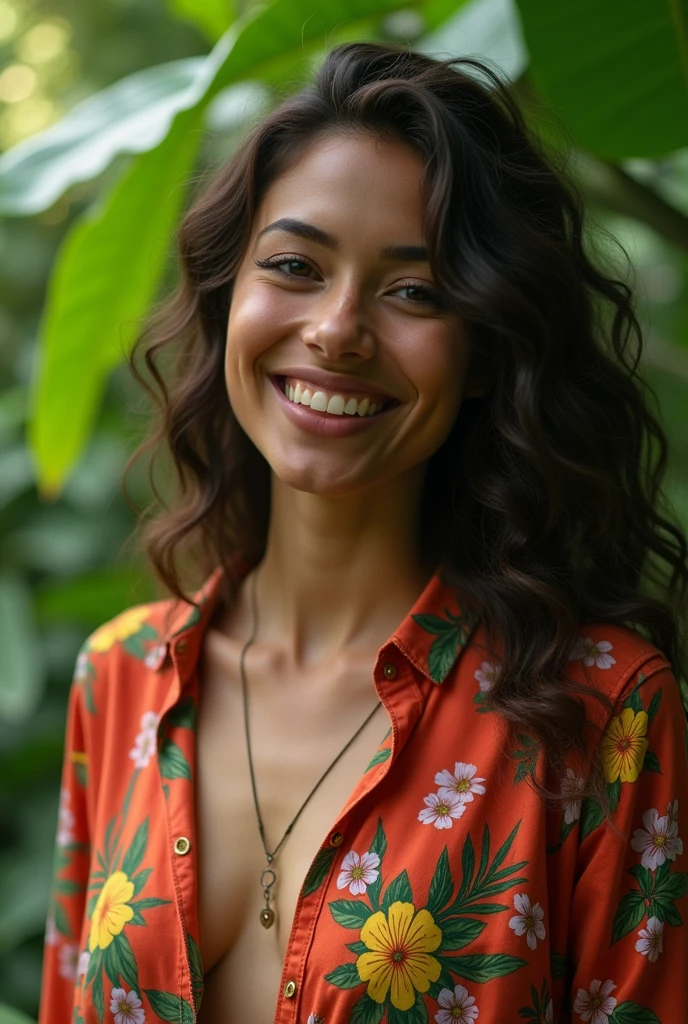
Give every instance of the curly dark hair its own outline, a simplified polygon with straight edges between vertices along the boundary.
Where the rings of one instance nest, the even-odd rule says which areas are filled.
[[[641,633],[668,657],[678,678],[685,676],[685,621],[688,546],[662,491],[668,451],[654,392],[637,374],[643,339],[628,284],[595,266],[589,254],[582,199],[566,172],[541,146],[501,77],[482,61],[468,58],[437,60],[401,47],[353,42],[330,50],[312,84],[289,97],[256,124],[183,219],[179,236],[181,279],[175,294],[157,313],[130,355],[130,368],[158,407],[150,432],[125,469],[147,449],[171,456],[169,501],[153,486],[154,500],[141,517],[138,533],[158,579],[179,599],[190,600],[182,587],[179,557],[203,575],[222,563],[230,585],[239,560],[256,564],[265,550],[270,504],[269,466],[239,425],[229,404],[223,373],[224,348],[233,281],[246,248],[256,208],[270,183],[296,161],[307,143],[334,133],[363,132],[404,142],[422,157],[426,243],[437,284],[459,312],[470,342],[472,364],[490,385],[483,397],[465,399],[448,438],[430,460],[423,499],[420,544],[433,547],[461,603],[479,614],[491,643],[500,643],[501,675],[490,694],[491,706],[515,729],[538,736],[551,766],[561,766],[567,753],[590,750],[583,689],[566,675],[569,656],[583,623],[612,622]],[[600,777],[591,772],[590,791],[600,795]],[[153,383],[135,366],[142,355]]]

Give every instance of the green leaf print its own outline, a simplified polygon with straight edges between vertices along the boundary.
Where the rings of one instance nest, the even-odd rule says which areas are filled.
[[[415,1003],[410,1009],[405,1011],[397,1010],[394,1006],[390,1004],[388,1010],[388,1020],[389,1024],[427,1024],[428,1020],[428,1012],[424,1001],[420,993],[417,993]]]
[[[148,838],[148,824],[149,820],[147,817],[138,828],[130,845],[123,859],[121,870],[130,878],[137,870],[145,854]]]
[[[145,989],[145,994],[148,999],[153,1010],[161,1020],[175,1024],[193,1024],[194,1014],[189,1003],[177,995],[157,990]]]
[[[658,756],[653,751],[647,750],[643,761],[642,770],[645,771],[651,771],[657,773],[662,774]]]
[[[591,832],[601,824],[604,819],[604,813],[598,801],[591,797],[587,797],[582,801],[580,821],[581,825],[580,832],[580,836],[581,840],[585,839]]]
[[[353,952],[357,956],[369,951],[367,946],[362,941],[358,940],[351,943],[346,943],[346,948]]]
[[[377,751],[366,767],[365,772],[369,771],[374,767],[387,761],[390,757],[392,752],[391,748],[387,747]]]
[[[195,940],[191,934],[187,933],[187,943],[188,957],[192,983],[192,988],[195,1010],[199,1010],[204,989],[204,974],[200,950]]]
[[[652,1011],[633,1002],[628,1001],[617,1005],[608,1019],[608,1024],[663,1024],[660,1020]]]
[[[413,620],[426,632],[436,637],[431,646],[428,657],[428,666],[431,678],[438,682],[443,682],[456,659],[459,652],[466,644],[470,631],[471,626],[468,617],[460,616],[453,616],[446,609],[447,619],[432,615],[422,614],[412,616]]]
[[[331,972],[325,975],[325,980],[341,989],[349,989],[357,987],[361,984],[361,980],[358,974],[355,963],[347,963],[336,968]]]
[[[317,853],[305,879],[303,889],[303,893],[304,897],[312,894],[321,886],[328,874],[331,865],[338,852],[337,848],[332,848],[328,846]]]
[[[104,960],[105,968],[114,985],[118,984],[117,980],[113,979],[108,967],[108,960],[114,968],[117,975],[121,976],[130,988],[137,991],[139,987],[137,966],[134,954],[128,939],[123,931],[115,936],[110,945],[105,949]]]
[[[475,920],[471,918],[454,918],[442,927],[442,942],[439,948],[442,952],[458,950],[464,947],[477,938],[486,927],[486,922]]]
[[[390,906],[397,901],[413,903],[413,895],[407,872],[404,868],[400,874],[390,882],[385,892],[382,902],[382,910],[386,913]]]
[[[377,854],[380,860],[378,871],[378,875],[374,882],[367,886],[367,894],[370,900],[372,908],[376,911],[379,907],[382,882],[382,868],[383,860],[387,847],[387,842],[383,827],[381,818],[378,818],[378,822],[375,835],[368,850]]]
[[[373,1001],[366,993],[356,1002],[349,1017],[349,1024],[380,1024],[385,1012],[385,1004]]]
[[[62,905],[58,900],[54,900],[53,905],[53,918],[56,930],[63,936],[70,939],[73,938],[68,918]]]
[[[659,708],[661,702],[662,692],[661,687],[653,696],[647,709],[648,721],[648,725],[651,724]]]
[[[550,966],[552,978],[554,981],[565,977],[567,965],[566,957],[562,954],[554,951],[552,951],[550,957]]]
[[[99,971],[93,983],[91,995],[93,1005],[97,1013],[98,1021],[102,1021],[104,1008],[104,995],[102,977],[102,973]]]
[[[626,708],[630,708],[636,713],[637,713],[643,710],[642,698],[638,686],[636,686],[625,701],[623,707]]]
[[[430,886],[427,908],[434,917],[443,909],[452,896],[454,886],[449,865],[448,849],[445,845],[438,861]]]
[[[611,943],[613,944],[638,926],[645,915],[645,899],[642,893],[637,891],[632,891],[625,894],[621,900],[613,921]]]
[[[437,959],[455,975],[470,981],[481,983],[510,974],[523,967],[528,965],[527,961],[520,958],[505,954],[471,954],[455,957],[449,957],[445,955],[437,955]]]
[[[192,730],[196,729],[197,711],[195,703],[192,697],[188,696],[181,699],[178,704],[171,708],[165,716],[165,722],[166,726],[187,728]]]
[[[144,869],[137,874],[130,878],[130,880],[134,886],[134,896],[138,895],[146,883],[152,871],[151,867]]]
[[[473,881],[474,850],[470,835],[466,837],[462,854],[462,862],[465,872],[459,892],[454,902],[447,911],[439,915],[438,922],[442,928],[444,921],[451,916],[467,912],[474,913],[474,904],[481,904],[487,899],[516,886],[528,882],[528,877],[514,877],[528,862],[519,862],[497,871],[510,850],[520,826],[520,820],[495,855],[491,865],[489,861],[490,849],[490,835],[489,826],[485,823],[481,848],[481,857],[476,876]],[[492,912],[507,908],[502,904],[494,904]],[[481,913],[486,912],[483,906]]]
[[[541,989],[539,993],[531,982],[530,988],[532,1005],[523,1007],[519,1009],[518,1014],[522,1019],[534,1021],[538,1024],[545,1021],[546,1017],[547,1008],[550,1001],[547,979],[543,979]]]
[[[191,769],[180,747],[167,736],[161,745],[158,756],[161,777],[169,779],[174,779],[183,778],[188,780],[192,780],[192,776]]]
[[[362,902],[358,901],[341,899],[329,904],[330,911],[335,922],[348,929],[353,930],[360,930],[371,915],[373,911]]]
[[[88,773],[86,764],[82,762],[75,762],[74,767],[75,775],[78,783],[82,788],[86,788],[88,783]]]

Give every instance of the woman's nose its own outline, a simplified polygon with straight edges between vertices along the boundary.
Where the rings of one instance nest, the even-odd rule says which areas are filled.
[[[304,345],[328,361],[335,361],[348,358],[369,359],[375,354],[375,341],[363,311],[363,307],[360,296],[354,294],[349,290],[323,296],[322,300],[313,311],[313,315],[302,335]]]

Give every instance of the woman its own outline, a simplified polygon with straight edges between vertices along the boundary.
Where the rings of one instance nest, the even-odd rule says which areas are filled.
[[[79,653],[69,711],[56,877],[47,938],[41,1021],[357,1022],[505,1024],[514,1020],[679,1023],[686,1004],[686,854],[681,837],[688,794],[685,719],[676,678],[683,667],[678,626],[688,578],[685,536],[657,510],[667,445],[635,371],[639,332],[627,287],[594,268],[583,247],[580,202],[540,152],[503,85],[476,60],[440,61],[386,46],[350,43],[330,51],[314,83],[259,122],[181,225],[181,287],[134,354],[144,353],[162,415],[148,445],[169,445],[179,488],[146,529],[147,552],[173,597],[129,609],[94,632]],[[203,585],[188,599],[177,558]]]

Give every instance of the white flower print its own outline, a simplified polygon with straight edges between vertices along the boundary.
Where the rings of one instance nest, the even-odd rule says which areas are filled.
[[[610,980],[605,981],[603,985],[600,980],[592,980],[589,991],[578,989],[574,1005],[574,1010],[579,1016],[581,1020],[593,1024],[607,1024],[608,1018],[613,1011],[617,1003],[617,999],[610,994],[618,986]]]
[[[307,1020],[307,1024],[325,1024],[325,1018],[315,1013],[311,1013]]]
[[[664,923],[655,917],[649,917],[647,924],[647,928],[641,928],[638,933],[639,938],[635,945],[635,949],[643,955],[647,955],[649,961],[655,963],[663,949],[662,943]]]
[[[446,988],[442,989],[437,1000],[440,1008],[434,1018],[437,1024],[472,1024],[479,1015],[479,1010],[475,1002],[475,997],[471,996],[463,985],[457,984],[453,990]]]
[[[46,919],[45,936],[44,941],[46,946],[55,946],[59,944],[60,938],[55,923],[52,908],[50,908],[47,915]]]
[[[501,671],[501,664],[484,661],[479,669],[474,673],[474,677],[478,682],[481,691],[485,692],[489,691],[497,680]]]
[[[435,775],[435,784],[439,786],[438,795],[441,798],[454,794],[463,802],[472,802],[475,794],[485,794],[486,790],[482,783],[486,780],[480,777],[474,778],[477,769],[475,765],[456,761],[453,774],[448,770],[443,770]]]
[[[677,854],[683,853],[683,841],[677,836],[678,828],[678,821],[670,819],[669,815],[660,816],[656,808],[651,808],[644,813],[642,820],[644,828],[635,830],[631,842],[631,848],[642,854],[641,861],[642,866],[654,871],[668,859],[673,861]]]
[[[74,674],[74,679],[78,682],[83,680],[87,676],[88,662],[88,655],[85,651],[81,651],[77,656]]]
[[[459,819],[466,810],[466,803],[455,793],[447,792],[442,797],[437,793],[428,795],[424,799],[426,806],[418,813],[418,820],[425,824],[433,824],[437,829],[451,828],[453,823],[452,819]]]
[[[545,1013],[545,1024],[553,1024],[554,1014],[553,1005],[553,1001],[554,1000],[550,999],[547,1005]]]
[[[145,1018],[145,1013],[142,1007],[142,1003],[135,991],[126,992],[123,988],[113,988],[110,997],[110,1010],[114,1017],[115,1024],[144,1024]]]
[[[667,816],[672,823],[678,821],[678,799],[673,799],[675,800],[667,802]]]
[[[348,888],[353,895],[362,895],[366,892],[367,886],[373,883],[378,878],[380,861],[378,854],[374,852],[366,852],[361,855],[352,850],[343,859],[340,872],[337,881],[337,889]]]
[[[74,842],[75,837],[73,831],[76,821],[75,817],[71,809],[67,806],[71,800],[71,794],[68,789],[62,788],[60,796],[60,802],[58,814],[58,828],[56,842],[57,847],[65,847]]]
[[[140,730],[136,738],[134,747],[129,752],[129,757],[135,762],[135,767],[140,769],[147,766],[156,750],[157,736],[157,729],[159,722],[159,715],[152,711],[147,711],[141,716],[140,725]]]
[[[608,669],[617,662],[609,653],[613,649],[613,645],[607,641],[595,641],[590,637],[579,636],[568,660],[577,660],[582,659],[585,666],[590,667],[595,666],[601,669]]]
[[[166,651],[166,645],[164,644],[154,646],[154,647],[149,650],[144,659],[144,664],[149,668],[155,669],[158,667],[160,660]]]
[[[546,932],[543,922],[544,911],[538,902],[532,905],[526,893],[514,895],[514,906],[518,913],[509,920],[509,927],[513,929],[516,935],[520,936],[526,933],[527,943],[531,950],[535,950],[538,939],[544,940]]]
[[[77,969],[77,979],[87,974],[91,953],[87,949],[81,952],[79,957]]]
[[[60,946],[59,953],[59,957],[58,972],[61,977],[69,981],[75,981],[77,977],[77,968],[79,953],[79,948],[77,943],[65,943]]]
[[[564,806],[564,823],[571,824],[580,819],[582,792],[585,786],[585,781],[584,777],[576,775],[572,768],[567,768],[566,777],[562,778],[561,793],[568,798]]]

